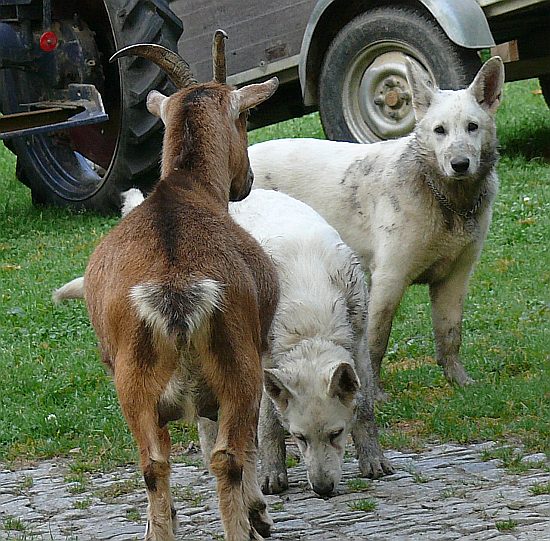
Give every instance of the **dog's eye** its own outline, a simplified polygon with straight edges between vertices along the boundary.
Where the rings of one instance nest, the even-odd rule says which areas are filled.
[[[335,431],[331,432],[329,436],[331,443],[335,443],[334,442],[343,432],[343,427],[342,429]]]
[[[434,132],[441,135],[445,134],[445,130],[443,126],[439,125],[434,128]]]
[[[473,132],[477,130],[478,128],[478,124],[474,123],[475,122],[470,122],[468,125],[467,130],[468,128],[468,132]]]

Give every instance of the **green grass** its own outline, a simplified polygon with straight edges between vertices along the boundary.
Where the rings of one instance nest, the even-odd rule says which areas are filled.
[[[371,499],[359,499],[348,503],[349,510],[356,511],[371,512],[375,510],[377,506],[376,502]]]
[[[549,451],[550,366],[548,352],[550,257],[547,249],[550,229],[550,114],[541,95],[534,94],[536,81],[509,84],[497,119],[502,158],[499,167],[502,189],[495,206],[493,223],[483,255],[471,283],[465,309],[462,354],[466,366],[478,383],[464,390],[448,386],[435,362],[427,290],[423,287],[409,288],[396,318],[384,364],[384,382],[394,398],[378,409],[384,445],[415,448],[433,440],[465,442],[487,440],[521,444],[533,451]],[[57,209],[33,208],[28,190],[15,179],[15,158],[0,146],[0,397],[0,461],[5,462],[63,455],[73,455],[83,473],[137,459],[135,445],[122,418],[111,381],[98,358],[95,339],[82,303],[74,302],[58,307],[51,305],[50,291],[83,272],[92,247],[118,220]],[[323,137],[318,115],[311,115],[250,133],[250,142],[293,136]],[[195,427],[179,423],[172,426],[173,441],[184,449],[187,441],[198,439]]]
[[[529,487],[529,491],[530,491],[532,495],[536,496],[541,495],[550,494],[550,482],[536,483]]]
[[[354,479],[350,479],[347,483],[347,487],[350,492],[365,492],[369,490],[372,486],[372,482],[365,479],[358,478]]]
[[[518,522],[512,519],[502,521],[498,521],[495,523],[495,527],[500,531],[509,531],[515,529],[518,524]]]

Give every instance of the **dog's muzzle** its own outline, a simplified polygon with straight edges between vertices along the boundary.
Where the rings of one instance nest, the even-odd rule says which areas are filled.
[[[469,158],[462,157],[452,159],[450,163],[452,168],[454,172],[460,175],[463,175],[467,173],[470,166],[470,162]]]

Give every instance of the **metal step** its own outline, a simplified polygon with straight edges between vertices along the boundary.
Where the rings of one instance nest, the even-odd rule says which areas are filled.
[[[0,140],[23,136],[52,132],[89,124],[101,123],[109,119],[104,109],[101,96],[94,85],[80,84],[69,84],[67,90],[62,91],[51,100],[20,105],[28,111],[0,116]]]

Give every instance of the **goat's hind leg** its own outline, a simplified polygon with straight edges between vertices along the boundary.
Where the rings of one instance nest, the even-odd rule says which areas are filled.
[[[256,471],[256,438],[259,404],[261,394],[262,376],[260,359],[256,348],[251,344],[235,352],[235,358],[221,362],[212,354],[210,363],[212,379],[209,384],[214,389],[220,405],[218,435],[211,457],[211,470],[217,478],[218,494],[221,514],[227,541],[259,541],[270,534],[272,522],[268,514],[265,500],[258,483]]]
[[[138,367],[133,368],[129,362],[120,362],[116,359],[115,382],[121,408],[137,443],[140,453],[140,461],[149,503],[147,525],[145,536],[145,541],[175,541],[175,532],[177,528],[176,512],[173,506],[170,490],[170,468],[169,459],[171,444],[167,426],[159,427],[157,405],[160,394],[153,389],[154,385],[147,380],[146,371]]]

